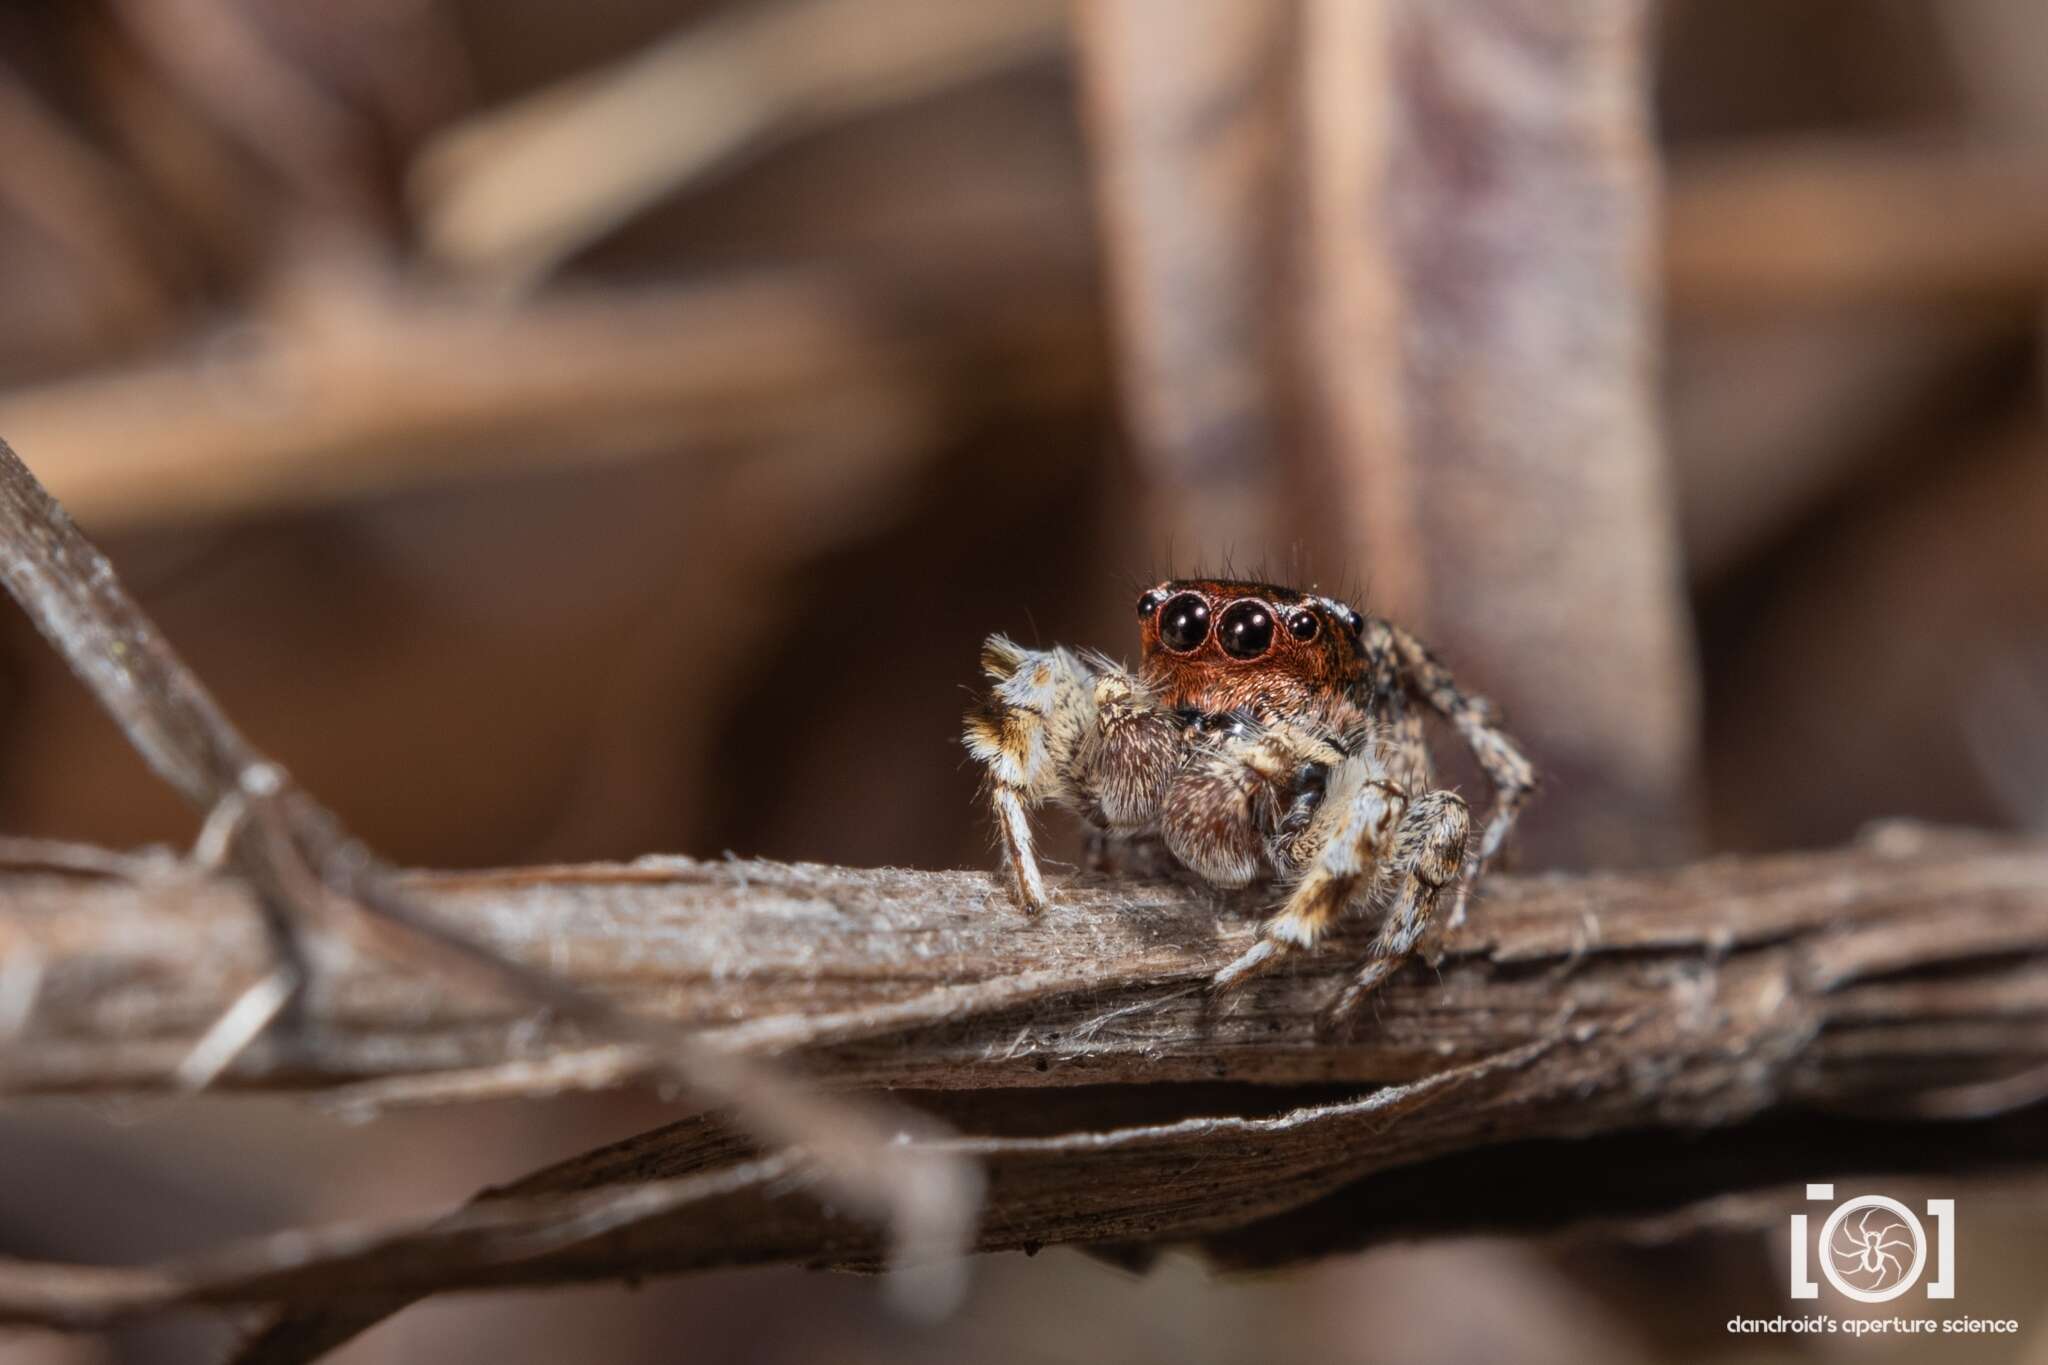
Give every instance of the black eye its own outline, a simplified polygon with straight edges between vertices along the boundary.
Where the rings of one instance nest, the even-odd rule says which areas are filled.
[[[1362,632],[1364,621],[1363,617],[1356,609],[1347,610],[1346,625],[1349,632],[1355,636],[1359,636]]]
[[[1159,633],[1162,643],[1170,650],[1185,653],[1198,649],[1208,636],[1210,612],[1207,602],[1197,594],[1183,593],[1167,601],[1160,609]]]
[[[1225,652],[1238,659],[1254,659],[1265,653],[1271,645],[1274,634],[1274,621],[1264,603],[1243,599],[1229,607],[1222,615],[1219,626],[1219,637]]]
[[[1164,594],[1154,588],[1141,595],[1136,604],[1137,615],[1142,619],[1150,617],[1164,599]]]
[[[1319,630],[1319,620],[1313,612],[1301,608],[1289,616],[1287,623],[1290,634],[1299,640],[1305,641],[1312,640]]]

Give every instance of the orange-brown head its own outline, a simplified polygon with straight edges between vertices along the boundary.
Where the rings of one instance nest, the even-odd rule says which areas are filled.
[[[1342,706],[1369,672],[1360,640],[1365,621],[1357,611],[1333,599],[1274,585],[1232,580],[1172,580],[1147,590],[1138,600],[1142,647],[1141,680],[1169,707],[1215,714],[1243,710],[1258,715],[1314,713],[1328,714]]]

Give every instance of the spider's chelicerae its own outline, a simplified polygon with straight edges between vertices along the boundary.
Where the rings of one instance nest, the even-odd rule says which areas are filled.
[[[1285,892],[1285,904],[1263,926],[1257,943],[1215,977],[1218,988],[1239,984],[1316,941],[1348,908],[1381,905],[1385,919],[1367,960],[1333,1012],[1345,1016],[1409,956],[1449,886],[1455,927],[1478,875],[1501,848],[1535,784],[1535,772],[1483,699],[1464,693],[1430,651],[1406,631],[1331,598],[1255,582],[1190,578],[1160,584],[1138,598],[1143,660],[1135,675],[1096,652],[1025,649],[998,635],[985,642],[981,663],[994,689],[966,718],[966,747],[984,766],[1009,889],[1025,911],[1046,909],[1048,895],[1033,850],[1030,811],[1050,801],[1076,811],[1092,830],[1096,848],[1157,849],[1210,885],[1234,889],[1272,878]],[[1434,787],[1422,726],[1424,707],[1443,716],[1469,745],[1496,793],[1492,813],[1475,848],[1468,841],[1469,808],[1457,793]]]

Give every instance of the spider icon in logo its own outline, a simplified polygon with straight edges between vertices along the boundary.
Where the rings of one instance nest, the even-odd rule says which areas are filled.
[[[1823,1225],[1820,1238],[1821,1269],[1828,1282],[1847,1297],[1868,1303],[1885,1302],[1902,1294],[1918,1280],[1926,1263],[1927,1250],[1925,1233],[1917,1217],[1904,1204],[1883,1196],[1867,1195],[1841,1203]]]
[[[1815,1248],[1807,1213],[1794,1211],[1789,1218],[1789,1296],[1795,1300],[1818,1299],[1821,1285],[1808,1272],[1816,1249],[1822,1278],[1845,1297],[1866,1303],[1882,1303],[1898,1297],[1919,1283],[1931,1260],[1935,1272],[1924,1288],[1928,1299],[1952,1299],[1955,1295],[1955,1199],[1929,1198],[1925,1210],[1934,1222],[1932,1240],[1918,1216],[1902,1202],[1874,1194],[1855,1197],[1836,1206],[1823,1222]],[[1836,1194],[1832,1183],[1811,1183],[1806,1186],[1807,1201],[1832,1202]]]

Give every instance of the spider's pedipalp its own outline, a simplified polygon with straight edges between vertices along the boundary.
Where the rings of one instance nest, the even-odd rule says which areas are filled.
[[[999,635],[985,642],[981,663],[994,688],[964,719],[964,744],[986,771],[988,794],[1014,899],[1029,913],[1045,909],[1049,901],[1035,852],[1029,812],[1048,801],[1072,805],[1100,828],[1140,832],[1156,822],[1161,797],[1177,756],[1174,721],[1124,671],[1100,656],[1082,657],[1066,650],[1030,651]]]
[[[1099,660],[1093,690],[1095,725],[1082,737],[1076,761],[1076,782],[1094,806],[1088,813],[1100,827],[1119,833],[1141,832],[1157,824],[1167,788],[1180,759],[1179,723],[1152,700],[1127,673],[1107,660]]]
[[[1060,750],[1083,720],[1075,714],[1086,702],[1074,674],[1080,665],[1064,651],[1030,651],[1001,636],[990,636],[981,652],[984,672],[995,685],[989,695],[966,715],[964,741],[970,754],[986,768],[989,798],[1014,899],[1028,912],[1042,911],[1049,902],[1034,852],[1029,810],[1059,793]]]
[[[1230,728],[1195,740],[1166,789],[1160,815],[1163,839],[1173,856],[1209,884],[1225,888],[1241,888],[1268,872],[1267,834],[1277,823],[1293,763],[1284,738],[1243,723],[1233,723]]]

